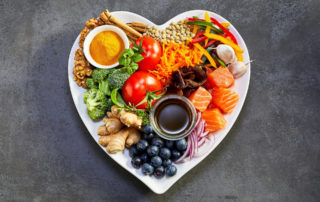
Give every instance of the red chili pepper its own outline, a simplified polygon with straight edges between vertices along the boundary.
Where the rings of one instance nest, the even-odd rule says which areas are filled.
[[[197,38],[196,38],[191,41],[191,43],[198,43],[207,39],[207,37],[205,36]]]
[[[203,47],[205,48],[210,47],[215,41],[216,43],[216,40],[212,40],[208,42],[206,46]]]
[[[187,18],[188,21],[205,21],[203,19],[191,18]]]
[[[232,33],[222,25],[215,19],[211,17],[210,20],[211,18],[212,23],[216,24],[217,26],[225,32],[226,36],[229,36],[232,41],[236,44],[238,44],[236,39]]]

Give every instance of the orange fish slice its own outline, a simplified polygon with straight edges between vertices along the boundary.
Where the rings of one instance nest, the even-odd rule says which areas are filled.
[[[213,132],[226,127],[226,121],[223,115],[219,109],[218,108],[214,108],[212,109],[208,109],[202,113],[202,119],[206,121],[206,131]]]
[[[208,82],[213,86],[225,88],[227,88],[233,85],[234,81],[234,78],[231,72],[226,68],[221,67],[208,74]]]
[[[239,101],[239,97],[237,93],[231,90],[223,88],[215,88],[211,90],[212,99],[212,103],[216,106],[220,108],[224,113],[231,113],[236,106],[237,102]]]
[[[210,103],[212,98],[211,94],[204,88],[203,87],[199,87],[189,98],[190,101],[192,102],[196,109],[200,111],[201,112],[205,111]]]

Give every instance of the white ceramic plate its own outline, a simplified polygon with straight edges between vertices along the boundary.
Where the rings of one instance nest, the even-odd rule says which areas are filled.
[[[235,122],[243,106],[249,85],[250,77],[250,62],[249,64],[247,73],[240,78],[235,80],[235,85],[231,88],[238,93],[240,97],[240,99],[236,107],[232,113],[228,115],[224,115],[227,121],[227,126],[226,128],[215,133],[214,138],[215,141],[213,146],[207,154],[199,158],[196,158],[182,164],[176,165],[178,170],[177,174],[172,177],[165,177],[159,180],[154,177],[145,176],[141,173],[141,169],[136,169],[131,166],[131,158],[129,157],[128,150],[125,150],[124,153],[119,153],[112,155],[107,154],[129,172],[135,176],[157,194],[161,194],[165,192],[186,173],[198,164],[218,146],[228,133]],[[83,94],[86,90],[78,86],[73,79],[73,72],[75,51],[79,48],[78,43],[80,35],[79,34],[73,45],[69,56],[68,67],[68,75],[71,93],[76,107],[81,118],[91,135],[95,140],[98,143],[99,136],[97,134],[97,128],[103,123],[102,121],[96,122],[92,121],[88,115],[87,112],[86,106],[83,101]],[[205,12],[204,10],[192,10],[180,14],[174,17],[162,25],[156,25],[147,19],[134,13],[122,11],[112,12],[112,15],[126,23],[128,22],[137,21],[145,23],[150,26],[156,26],[160,29],[164,29],[172,22],[177,22],[188,17],[197,16],[203,19]],[[231,24],[229,27],[230,31],[234,34],[240,46],[244,51],[243,57],[245,63],[250,61],[248,50],[243,39],[234,27]],[[208,14],[221,22],[229,22],[219,15],[209,11]],[[106,153],[106,149],[98,144],[102,150],[103,149]]]

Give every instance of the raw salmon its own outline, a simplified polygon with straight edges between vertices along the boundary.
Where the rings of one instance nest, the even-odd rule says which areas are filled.
[[[211,90],[212,99],[212,103],[219,108],[225,113],[231,113],[235,107],[238,101],[239,101],[239,97],[237,93],[231,90],[223,88],[215,88]]]
[[[227,88],[233,85],[234,81],[234,78],[231,72],[226,68],[221,67],[208,74],[208,82],[213,86],[225,88]]]
[[[223,128],[226,126],[226,121],[220,110],[218,108],[214,108],[212,109],[208,109],[202,113],[202,119],[206,121],[206,131],[213,132]]]
[[[205,111],[210,103],[212,98],[211,94],[204,88],[203,87],[199,87],[189,98],[190,101],[192,102],[196,109],[200,111],[201,112]]]

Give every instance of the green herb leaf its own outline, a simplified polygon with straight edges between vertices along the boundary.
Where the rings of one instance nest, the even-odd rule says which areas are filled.
[[[133,62],[137,63],[138,62],[139,62],[145,58],[140,54],[139,53],[135,53],[132,58]]]
[[[120,107],[124,107],[125,105],[125,103],[122,97],[118,91],[119,89],[117,88],[115,89],[111,92],[111,99],[114,104]]]

